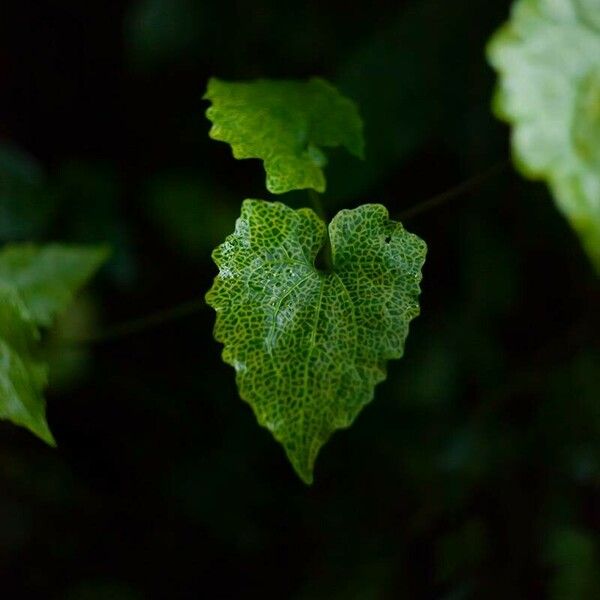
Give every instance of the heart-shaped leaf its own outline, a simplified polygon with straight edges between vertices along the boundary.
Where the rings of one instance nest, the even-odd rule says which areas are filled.
[[[223,360],[236,369],[239,395],[251,405],[258,419],[283,445],[290,460],[300,477],[309,484],[313,479],[313,466],[319,450],[335,430],[349,426],[365,404],[372,400],[375,385],[386,377],[386,361],[402,357],[409,323],[419,312],[418,296],[426,245],[421,239],[405,230],[401,224],[390,220],[384,206],[373,204],[339,212],[329,225],[333,266],[329,273],[315,268],[315,258],[327,239],[326,226],[311,209],[293,210],[280,203],[246,200],[234,232],[212,255],[220,270],[206,300],[217,312],[215,338],[224,343]]]

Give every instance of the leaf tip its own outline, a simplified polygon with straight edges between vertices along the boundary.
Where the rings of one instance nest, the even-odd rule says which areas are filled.
[[[297,470],[296,471],[296,472],[305,485],[310,486],[313,484],[314,480],[313,470],[301,472]]]
[[[40,439],[53,448],[57,447],[56,441],[53,435],[48,426],[45,416],[41,416],[40,418],[36,420],[26,424],[27,428]]]
[[[295,472],[305,485],[310,486],[314,483],[314,459],[312,462],[308,462],[300,457],[294,456],[289,453],[287,453],[290,461],[293,467]]]
[[[319,453],[327,438],[324,439],[318,436],[300,441],[295,436],[282,438],[273,431],[273,433],[283,446],[288,459],[299,478],[308,486],[312,485],[314,481],[314,466]]]

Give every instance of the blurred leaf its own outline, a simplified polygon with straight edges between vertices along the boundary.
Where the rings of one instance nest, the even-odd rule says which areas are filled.
[[[326,225],[309,209],[293,210],[280,203],[245,200],[235,232],[212,254],[220,272],[205,299],[218,312],[214,338],[224,343],[223,360],[235,368],[240,396],[251,404],[260,424],[265,425],[284,446],[289,459],[299,475],[307,483],[312,483],[314,462],[321,447],[336,429],[349,426],[365,404],[372,400],[375,385],[385,379],[387,361],[402,356],[409,323],[419,312],[419,284],[426,251],[425,243],[389,218],[387,211],[382,205],[367,205],[338,213],[329,225],[333,266],[331,272],[318,271],[313,264],[327,237]]]
[[[217,244],[221,242],[234,225],[237,214],[232,207],[232,201],[227,192],[219,188],[208,178],[189,173],[177,171],[168,171],[157,174],[148,181],[144,189],[143,202],[153,220],[173,245],[186,254],[198,258],[206,258]]]
[[[600,587],[600,566],[595,539],[586,533],[568,528],[551,531],[546,547],[546,561],[556,569],[549,586],[549,597],[555,600],[592,600],[596,598]]]
[[[26,244],[7,246],[0,253],[0,417],[27,428],[49,444],[54,445],[54,440],[46,422],[44,401],[42,392],[47,382],[47,367],[37,356],[40,350],[40,336],[37,325],[49,326],[56,313],[65,308],[77,289],[85,283],[105,259],[107,253],[104,248],[71,247],[52,245],[41,247]]]
[[[40,247],[28,244],[6,246],[0,253],[0,282],[13,287],[22,298],[33,321],[40,325],[49,326],[57,313],[65,308],[76,291],[84,285],[106,259],[109,251],[104,247],[69,246],[53,244]]]
[[[364,150],[362,123],[355,104],[338,93],[332,85],[320,78],[313,78],[306,82],[258,80],[250,83],[226,82],[213,78],[209,82],[205,96],[212,104],[205,114],[213,124],[210,133],[211,138],[231,144],[234,158],[259,158],[263,160],[267,178],[267,190],[277,194],[297,189],[312,188],[322,193],[326,186],[323,168],[328,160],[319,147],[343,146],[355,156],[362,157]]]
[[[45,178],[42,168],[33,157],[11,145],[2,142],[0,146],[0,241],[17,240],[35,237],[41,232],[48,223],[56,207],[56,200],[45,187]]]
[[[39,343],[40,335],[25,305],[17,292],[0,278],[0,418],[9,420],[16,424],[27,428],[47,443],[54,445],[54,440],[48,428],[45,415],[45,404],[42,393],[46,383],[46,366],[34,357],[34,348]]]
[[[600,31],[597,26],[597,16],[600,12],[600,0],[559,0],[517,0],[513,6],[511,20],[500,29],[491,40],[488,50],[489,60],[499,73],[499,83],[494,105],[496,113],[514,127],[512,138],[513,152],[517,167],[527,177],[545,180],[550,185],[558,207],[578,233],[596,268],[600,273]]]

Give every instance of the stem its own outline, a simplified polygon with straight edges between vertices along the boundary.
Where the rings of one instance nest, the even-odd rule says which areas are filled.
[[[79,339],[64,339],[63,342],[67,344],[84,345],[108,342],[146,331],[166,323],[198,312],[206,307],[204,300],[193,300],[139,318],[135,318],[115,325],[98,334]],[[449,190],[432,198],[422,202],[400,213],[399,220],[405,220],[427,211],[447,201],[469,192],[479,186],[487,180],[505,169],[509,162],[505,160],[497,163],[487,170],[469,179]],[[325,241],[316,258],[315,265],[325,272],[331,272],[333,268],[333,262],[331,242],[329,236],[327,216],[320,196],[314,189],[308,189],[308,194],[314,210],[326,225],[326,236]]]
[[[202,310],[206,306],[204,300],[192,300],[175,306],[171,308],[161,310],[143,317],[135,318],[115,325],[98,334],[79,339],[64,339],[63,343],[80,345],[94,344],[108,342],[115,340],[148,330],[174,320],[184,317]]]
[[[309,188],[307,191],[312,205],[314,210],[321,219],[327,223],[327,219],[323,204],[320,197],[319,193],[314,190]]]
[[[333,261],[332,250],[328,227],[328,219],[320,196],[314,189],[308,189],[308,194],[316,214],[322,219],[325,224],[326,235],[324,244],[317,255],[315,263],[318,268],[326,272],[331,272],[333,269]]]
[[[450,200],[472,191],[481,185],[487,180],[503,171],[509,164],[509,160],[503,160],[495,164],[487,170],[472,177],[447,191],[421,202],[410,208],[402,212],[398,216],[398,220],[403,221],[411,218],[438,206]]]

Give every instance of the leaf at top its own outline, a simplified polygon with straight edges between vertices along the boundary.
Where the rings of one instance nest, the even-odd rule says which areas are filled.
[[[35,355],[35,349],[39,341],[39,332],[19,294],[11,287],[0,282],[0,419],[7,419],[16,424],[27,428],[49,444],[54,445],[54,440],[46,421],[44,399],[42,393],[46,383],[46,367]]]
[[[263,160],[267,178],[266,184],[269,191],[277,194],[296,189],[312,188],[320,192],[325,190],[326,184],[323,169],[327,160],[320,147],[343,146],[355,156],[362,157],[364,149],[362,122],[355,104],[343,96],[329,83],[319,78],[313,78],[306,82],[259,80],[251,82],[227,82],[212,78],[209,82],[205,98],[212,102],[206,113],[212,124],[210,137],[231,144],[234,158],[259,158]]]
[[[492,38],[488,51],[489,59],[501,76],[495,102],[496,113],[514,126],[512,138],[513,153],[520,170],[529,177],[544,179],[549,183],[559,208],[563,212],[579,235],[596,268],[600,271],[600,0],[518,0],[513,4],[512,17]]]
[[[224,343],[223,360],[235,368],[240,396],[251,405],[260,423],[268,428],[283,445],[293,466],[304,481],[310,484],[315,459],[321,447],[336,429],[349,426],[364,405],[372,400],[375,385],[386,377],[386,361],[402,356],[410,320],[419,313],[418,296],[426,245],[421,239],[405,230],[401,224],[391,221],[385,208],[374,204],[339,212],[329,225],[333,266],[331,272],[322,272],[315,267],[315,258],[327,238],[326,225],[308,208],[293,210],[280,203],[246,200],[234,232],[212,255],[220,271],[206,300],[217,312],[215,338]]]
[[[15,244],[6,247],[0,251],[0,283],[13,286],[18,292],[29,312],[33,321],[38,325],[49,326],[56,313],[65,308],[70,301],[74,292],[86,283],[106,258],[107,252],[105,247],[72,246],[53,244],[40,247],[28,244]]]

